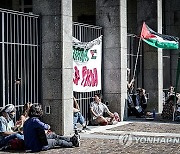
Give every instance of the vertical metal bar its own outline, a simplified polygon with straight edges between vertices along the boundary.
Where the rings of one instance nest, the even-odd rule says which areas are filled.
[[[13,56],[14,60],[13,63],[14,61],[14,66],[13,64],[14,68],[14,70],[13,74],[14,72],[13,84],[16,79],[17,75],[16,69],[17,71],[16,60],[17,55],[16,52],[16,45],[15,44],[13,45],[14,47],[14,52],[13,50],[14,54],[14,58]],[[16,83],[14,87],[15,93],[14,101],[15,107],[17,105],[19,93],[18,90],[18,86]],[[14,35],[13,42],[11,43],[15,43],[15,15],[14,13],[13,18],[14,23],[13,30]]]
[[[25,45],[27,48],[26,55],[27,53],[26,57],[27,57],[26,61],[27,60],[26,62],[27,68],[26,67],[27,79],[27,92],[28,102],[31,101],[29,95],[30,97],[30,93],[29,88],[30,88],[29,83],[29,46],[27,44],[29,43],[29,24],[28,17],[26,17],[27,28],[26,31],[27,31],[26,35],[27,33],[26,38],[26,44],[25,42],[26,45]]]
[[[2,72],[3,84],[3,106],[5,106],[5,63],[4,59],[5,55],[4,44],[4,12],[2,12],[2,70],[3,74]]]
[[[12,47],[12,14],[10,14],[10,20],[9,24],[10,32],[9,31],[10,35],[10,42],[9,40],[10,44],[10,65],[11,63],[10,68],[11,76],[10,77],[11,91],[10,95],[11,93],[11,99],[9,100],[13,101],[14,92],[13,88],[14,84],[13,79],[13,68],[12,70],[13,66],[13,61],[12,56],[13,58]]]
[[[31,93],[30,98],[31,96],[31,102],[33,102],[33,97],[34,93],[33,95],[33,89],[32,84],[33,86],[33,81],[34,81],[32,77],[33,77],[33,73],[32,64],[33,66],[32,59],[33,55],[32,44],[32,27],[31,23],[32,25],[31,20],[33,18],[29,17],[29,24],[30,22],[29,30],[30,34],[29,32],[30,38],[29,43],[30,41],[29,45],[30,43],[29,47],[30,45],[30,67],[29,65],[30,69],[30,74],[29,81],[30,85],[31,89],[30,87],[31,90],[30,95]]]
[[[82,36],[81,31],[81,26],[79,26],[79,37],[80,35],[79,40],[82,41],[82,39],[81,34]]]
[[[36,101],[36,95],[38,95],[36,89],[36,83],[35,85],[36,81],[35,75],[36,71],[36,61],[35,52],[36,54],[35,46],[33,46],[33,56],[34,66],[33,71],[34,69],[33,73],[34,77],[33,75],[33,80],[34,86],[33,84],[34,89],[33,87],[34,95],[34,99],[33,99],[35,103]],[[33,40],[32,44],[35,45],[35,20],[33,17]]]
[[[21,78],[20,73],[20,57],[19,44],[17,44],[17,78],[20,79]],[[17,105],[18,110],[19,112],[19,107],[21,103],[21,80],[19,85],[18,83],[18,100],[16,105]],[[16,16],[16,25],[15,23],[16,27],[16,31],[15,35],[16,33],[16,39],[18,40],[14,40],[18,43],[19,43],[19,30],[18,32],[19,28],[18,30],[19,27],[18,14]]]
[[[9,28],[8,23],[8,12],[7,14],[7,18],[6,16],[7,20],[7,26],[6,24],[7,29],[7,38],[6,36],[7,42],[6,40],[7,44],[7,70],[8,74],[7,78],[8,84],[7,82],[8,88],[7,87],[8,95],[7,93],[8,97],[8,101],[7,101],[9,105],[10,97],[10,88],[11,82],[8,80],[10,80],[9,77],[9,56],[8,45],[9,47],[8,41],[9,43],[8,37],[8,33],[9,35],[8,30],[8,26]]]
[[[21,63],[21,104],[23,104],[24,100],[23,85],[24,81],[23,74],[23,44],[22,46],[23,42],[22,36],[23,38],[22,32],[23,30],[22,21],[23,23],[22,18],[22,14],[20,17],[20,26],[19,26],[21,38],[20,36],[21,40],[20,41],[20,49],[21,47],[20,54],[21,52],[20,56],[21,55],[20,59]]]
[[[27,86],[26,71],[26,53],[27,55],[26,48],[26,44],[25,46],[26,42],[25,38],[26,34],[26,16],[23,16],[24,22],[24,27],[23,25],[24,33],[23,31],[24,35],[24,40],[23,41],[24,49],[23,53],[24,51],[23,55],[24,53],[24,59],[23,57],[24,63],[24,99],[26,103],[27,101],[27,94],[26,89],[27,91]]]
[[[27,40],[26,44],[28,44],[26,45],[27,49],[27,80],[28,86],[27,84],[28,88],[27,90],[28,94],[27,93],[28,97],[28,102],[30,102],[31,101],[30,96],[31,98],[30,87],[30,75],[28,74],[32,73],[30,71],[30,67],[29,63],[30,59],[30,48],[29,44],[28,46],[30,40],[29,37],[29,21],[28,17],[26,17],[27,23],[27,37],[26,35]]]
[[[38,20],[37,18],[35,24],[36,22],[36,46],[37,44],[36,49],[37,47],[36,51],[37,55],[36,53],[37,59],[36,57],[37,63],[37,67],[36,65],[37,69],[37,73],[36,71],[37,77],[36,75],[37,85],[37,97],[38,95],[36,103],[37,102],[39,102],[39,79],[38,81],[39,77],[39,42],[38,33],[39,35],[38,26]]]

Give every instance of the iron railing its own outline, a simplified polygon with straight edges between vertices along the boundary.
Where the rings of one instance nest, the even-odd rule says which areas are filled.
[[[1,50],[0,55],[1,62],[0,73],[0,108],[8,104],[14,104],[19,112],[22,110],[22,106],[27,102],[41,102],[40,97],[41,90],[40,85],[40,75],[41,53],[39,47],[39,16],[31,14],[28,14],[20,12],[3,9],[0,9],[0,22],[1,20],[0,29],[0,46]]]

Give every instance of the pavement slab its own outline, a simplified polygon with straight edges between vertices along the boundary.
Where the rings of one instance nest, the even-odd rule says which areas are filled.
[[[81,143],[80,147],[70,148],[58,148],[40,152],[40,153],[45,154],[59,153],[72,154],[121,154],[119,153],[128,154],[160,154],[158,153],[165,154],[176,154],[180,153],[180,128],[179,124],[166,123],[150,122],[139,122],[130,121],[126,122],[120,122],[115,125],[90,127],[91,131],[87,131],[83,133],[80,133],[81,137]],[[157,140],[154,142],[148,142],[144,139],[148,136],[152,137],[152,136],[156,137],[160,136],[162,140],[163,139],[161,143],[157,142]],[[133,137],[131,141],[131,136],[124,135],[124,133],[128,134],[135,133],[135,137],[142,137],[141,140],[134,140]],[[178,142],[164,142],[168,138],[174,138],[175,137],[179,138]],[[9,151],[9,153],[26,153],[23,151]],[[8,153],[6,152],[0,152],[1,153]]]

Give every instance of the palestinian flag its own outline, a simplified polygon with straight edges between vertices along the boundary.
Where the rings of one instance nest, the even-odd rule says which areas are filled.
[[[145,24],[145,23],[144,21],[142,28],[141,35],[141,39],[148,44],[152,46],[157,48],[168,49],[178,49],[179,47],[179,41],[178,43],[179,38],[172,36],[160,34],[154,31]]]

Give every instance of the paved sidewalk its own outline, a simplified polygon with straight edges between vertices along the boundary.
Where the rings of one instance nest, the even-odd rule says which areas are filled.
[[[176,123],[165,123],[153,121],[152,122],[142,121],[144,122],[136,121],[131,121],[127,122],[120,122],[116,125],[89,127],[92,130],[81,133],[81,146],[77,148],[61,148],[40,152],[41,153],[46,154],[51,153],[84,154],[88,153],[93,154],[106,154],[113,153],[120,154],[118,153],[135,154],[154,154],[158,153],[165,154],[173,154],[180,153],[180,124]],[[3,152],[6,153],[8,152]]]

